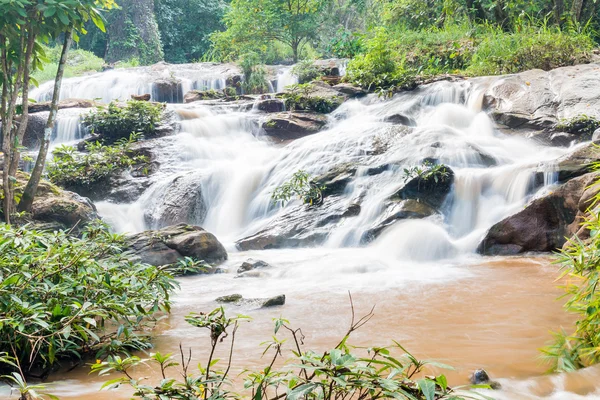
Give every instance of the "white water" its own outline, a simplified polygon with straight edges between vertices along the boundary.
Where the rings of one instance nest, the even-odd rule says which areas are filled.
[[[292,73],[292,67],[284,67],[278,71],[276,92],[280,93],[284,91],[287,86],[293,85],[298,83],[298,77]]]
[[[442,82],[384,101],[374,96],[346,102],[332,114],[326,131],[281,146],[262,136],[257,126],[262,116],[255,110],[247,112],[191,104],[169,106],[182,114],[181,134],[154,140],[160,170],[152,176],[153,185],[133,204],[97,203],[99,213],[119,232],[133,232],[164,226],[166,211],[171,204],[201,193],[205,209],[194,209],[186,218],[186,222],[200,225],[216,235],[228,248],[232,259],[226,265],[232,272],[242,260],[250,256],[262,258],[276,266],[257,281],[234,279],[232,273],[210,278],[210,291],[199,295],[194,288],[207,285],[205,281],[185,286],[177,301],[183,310],[208,304],[215,295],[241,291],[246,296],[262,297],[282,293],[291,296],[322,296],[323,292],[340,294],[348,290],[374,295],[383,291],[412,290],[426,293],[441,283],[466,281],[478,273],[468,266],[478,259],[473,253],[490,226],[522,208],[536,192],[531,186],[535,171],[566,153],[569,149],[548,147],[517,136],[508,136],[498,131],[481,108],[482,88],[470,84]],[[347,162],[357,165],[359,170],[339,201],[346,205],[360,203],[361,213],[331,226],[328,237],[322,247],[308,250],[282,250],[236,253],[234,242],[270,226],[296,202],[282,209],[271,202],[271,192],[300,168],[315,176]],[[421,220],[398,221],[368,245],[361,244],[361,237],[384,217],[388,198],[404,184],[404,168],[419,165],[430,157],[451,167],[456,174],[454,187],[440,215]],[[497,394],[502,398],[545,399],[535,391],[536,380],[517,380],[506,377],[501,383],[513,389]],[[594,395],[578,396],[561,386],[561,378],[554,378],[552,398],[564,400],[577,398],[594,399]],[[398,112],[415,119],[416,127],[411,131],[384,121]],[[130,82],[119,82],[108,89],[129,95],[140,80],[132,77]],[[544,190],[550,190],[557,177],[551,166],[547,168]],[[277,89],[294,79],[283,70],[278,78]],[[387,166],[383,173],[369,175],[368,168]],[[175,329],[170,335],[180,339],[187,334]]]

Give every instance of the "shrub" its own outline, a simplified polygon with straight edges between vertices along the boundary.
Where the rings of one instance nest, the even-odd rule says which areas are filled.
[[[298,77],[298,83],[303,84],[309,82],[316,79],[323,75],[323,71],[319,68],[315,66],[313,60],[306,60],[298,63],[292,68],[292,73]]]
[[[330,113],[340,106],[343,101],[343,97],[334,97],[328,98],[312,95],[312,94],[316,89],[311,83],[306,84],[290,85],[282,95],[285,105],[288,110],[293,110],[312,111],[320,113]]]
[[[590,138],[596,129],[600,128],[600,121],[596,118],[585,115],[579,115],[579,116],[569,119],[564,120],[558,123],[555,127],[558,130],[566,132],[573,134],[580,135],[584,137]]]
[[[600,292],[597,287],[600,279],[600,223],[598,205],[600,201],[600,192],[593,198],[589,210],[589,215],[584,224],[590,235],[589,240],[583,241],[577,238],[572,238],[558,255],[558,261],[562,266],[561,278],[569,277],[563,288],[568,299],[564,307],[569,312],[577,316],[575,331],[571,334],[563,331],[554,333],[554,342],[542,350],[545,358],[551,362],[553,371],[571,371],[589,366],[600,362]],[[598,190],[600,181],[596,181],[593,185]],[[600,163],[593,166],[596,170],[600,169]]]
[[[273,201],[284,204],[290,201],[293,197],[297,197],[305,203],[310,205],[322,203],[323,198],[322,191],[326,187],[320,187],[315,183],[312,180],[310,176],[307,172],[300,170],[295,173],[290,180],[275,189],[272,195]]]
[[[444,182],[450,177],[447,166],[443,164],[434,164],[430,162],[426,161],[420,166],[416,166],[404,169],[404,181],[406,182],[412,179],[416,178],[420,181],[434,181],[435,183]]]
[[[0,224],[0,317],[0,351],[8,355],[21,371],[41,370],[43,376],[63,360],[81,359],[90,354],[101,360],[112,354],[147,348],[149,344],[147,336],[137,334],[142,328],[155,321],[155,312],[168,312],[170,305],[169,295],[177,285],[171,275],[157,267],[133,263],[123,256],[124,246],[123,237],[109,233],[107,226],[99,222],[86,226],[80,239],[63,232],[42,232]],[[4,369],[12,369],[9,358],[0,363]]]
[[[107,143],[111,143],[123,138],[128,138],[133,133],[138,133],[147,136],[153,136],[156,126],[160,123],[165,105],[143,101],[130,100],[124,105],[113,101],[106,107],[102,106],[84,116],[83,123],[91,132],[100,136],[102,141]]]
[[[132,143],[137,139],[137,135],[131,135],[129,139],[121,139],[113,145],[104,145],[98,142],[87,144],[85,153],[78,152],[75,147],[63,145],[53,150],[53,157],[47,168],[48,179],[54,183],[67,188],[83,188],[88,187],[92,184],[105,180],[117,173],[131,167],[148,161],[146,156],[134,155],[132,151]]]
[[[373,314],[371,313],[357,320],[353,318],[347,333],[335,347],[323,353],[303,349],[303,336],[301,330],[293,328],[287,320],[279,318],[274,320],[274,335],[272,341],[265,343],[266,348],[263,354],[269,354],[268,366],[259,371],[245,371],[244,389],[253,400],[282,399],[293,400],[302,399],[374,399],[392,398],[410,400],[456,399],[454,400],[485,398],[472,392],[460,392],[449,387],[445,375],[418,377],[428,365],[443,368],[451,368],[440,363],[418,360],[397,342],[391,347],[370,347],[364,356],[351,352],[355,350],[348,343],[351,334],[369,321]],[[210,336],[210,354],[205,364],[199,364],[197,373],[193,374],[190,369],[190,357],[180,348],[181,353],[177,358],[170,354],[155,353],[147,361],[136,357],[121,358],[113,357],[92,366],[92,371],[102,375],[113,372],[121,373],[121,377],[106,382],[103,387],[113,388],[122,384],[129,385],[134,389],[134,397],[146,399],[242,399],[242,395],[232,392],[229,377],[236,334],[240,322],[247,320],[247,316],[227,317],[222,307],[207,313],[190,314],[185,319],[191,325],[208,331]],[[159,367],[163,379],[154,384],[145,384],[134,376],[134,366],[149,362]],[[218,361],[213,356],[218,345],[229,335],[232,339],[227,364],[221,368],[217,367]],[[288,336],[293,346],[292,356],[280,370],[274,366],[283,355],[285,339],[281,338],[283,332]],[[395,357],[392,350],[404,352],[401,356]],[[175,359],[182,359],[181,366]]]
[[[244,77],[242,84],[243,93],[250,94],[264,93],[269,91],[269,87],[266,75],[266,70],[260,63],[260,59],[259,54],[252,52],[246,54],[240,59],[240,64]]]

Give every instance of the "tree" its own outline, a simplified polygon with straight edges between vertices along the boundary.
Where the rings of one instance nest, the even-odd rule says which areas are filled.
[[[104,9],[112,9],[115,5],[114,0],[66,0],[59,2],[52,0],[46,0],[29,3],[23,0],[27,5],[28,13],[22,14],[25,24],[31,28],[27,35],[28,40],[32,40],[32,36],[36,32],[38,37],[47,41],[51,39],[55,40],[62,35],[64,39],[63,49],[56,77],[50,115],[46,124],[43,139],[34,169],[24,191],[23,196],[19,204],[19,211],[30,211],[44,167],[50,140],[50,136],[56,119],[60,89],[68,52],[72,40],[79,40],[78,32],[85,34],[84,24],[91,19],[100,29],[104,30],[104,23],[100,12]],[[9,140],[9,144],[5,146],[11,155],[9,171],[6,171],[6,159],[4,175],[8,172],[15,173],[18,165],[18,147],[24,135],[23,125],[27,123],[28,100],[27,91],[30,68],[39,68],[40,55],[33,61],[39,61],[30,66],[26,57],[23,61],[23,111],[21,119],[21,125],[16,135],[12,135],[4,138]],[[6,194],[10,188],[10,181],[8,187],[5,180],[5,217],[10,223],[10,214],[13,204],[12,198]],[[43,53],[41,46],[33,44],[33,49],[37,49],[38,53]],[[24,42],[24,33],[20,43]],[[29,47],[25,51],[26,56]]]
[[[221,0],[155,0],[155,11],[164,53],[164,57],[167,62],[178,63],[192,62],[201,58],[210,48],[210,34],[216,31],[222,31],[225,27],[222,20],[228,2]]]
[[[311,40],[317,38],[321,19],[321,12],[326,5],[328,0],[233,0],[229,10],[224,17],[224,21],[227,28],[225,32],[215,34],[211,37],[215,44],[216,50],[227,58],[238,56],[250,50],[255,50],[265,47],[269,40],[276,40],[290,47],[293,55],[293,61],[297,62],[303,46]]]

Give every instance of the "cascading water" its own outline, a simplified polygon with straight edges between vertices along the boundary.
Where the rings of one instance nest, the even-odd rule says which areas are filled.
[[[235,292],[251,298],[284,293],[291,299],[285,315],[295,312],[294,304],[321,310],[319,315],[303,312],[295,317],[308,324],[313,317],[324,326],[331,323],[329,308],[340,308],[338,303],[348,290],[367,294],[365,301],[378,301],[391,320],[385,334],[396,335],[396,311],[403,307],[402,325],[410,326],[394,338],[410,340],[412,329],[423,337],[460,328],[444,320],[444,313],[458,313],[453,320],[463,319],[472,309],[473,328],[482,332],[465,333],[473,342],[453,337],[448,348],[468,348],[478,342],[496,348],[496,343],[510,343],[517,327],[529,324],[529,320],[506,325],[497,321],[483,322],[487,315],[508,319],[519,305],[504,310],[502,306],[511,299],[503,296],[521,284],[525,289],[514,293],[515,298],[540,302],[526,317],[533,319],[540,314],[546,318],[535,333],[527,332],[521,336],[545,337],[547,319],[554,321],[555,308],[543,314],[541,302],[556,297],[556,292],[546,288],[545,296],[530,296],[528,291],[545,277],[549,288],[554,288],[552,269],[535,269],[532,263],[515,267],[524,278],[488,265],[473,252],[489,227],[523,207],[529,199],[557,183],[553,161],[569,151],[565,148],[549,147],[521,137],[500,133],[481,107],[483,88],[470,82],[455,83],[441,82],[383,100],[375,96],[348,101],[330,115],[326,130],[284,145],[272,143],[258,128],[264,115],[254,108],[219,107],[193,104],[168,106],[180,115],[181,133],[154,140],[153,149],[160,169],[150,177],[152,185],[132,204],[97,203],[98,212],[119,232],[135,232],[182,222],[198,224],[216,235],[230,250],[230,260],[224,267],[233,272],[246,257],[262,258],[276,267],[265,271],[260,280],[234,279],[233,273],[183,280],[171,328],[160,335],[157,346],[173,352],[174,341],[196,342],[188,328],[175,319],[198,307],[212,307],[214,297]],[[286,225],[280,218],[299,206],[298,200],[283,207],[272,202],[271,193],[301,168],[314,176],[348,165],[356,167],[356,174],[336,200],[342,209],[360,204],[359,214],[326,225],[327,234],[321,245],[312,248],[241,252],[235,251],[234,242],[265,229]],[[453,188],[438,212],[424,219],[401,220],[387,226],[375,240],[365,244],[364,237],[388,215],[390,197],[405,185],[405,168],[422,165],[425,159],[445,164],[455,173]],[[519,393],[509,389],[498,394],[503,399],[535,399],[540,398],[529,379],[537,370],[509,369],[515,360],[497,360],[499,372],[527,380],[503,379],[503,386],[517,385]],[[281,70],[277,82],[277,90],[293,79],[288,70]],[[570,389],[554,388],[558,400],[575,398]],[[458,298],[474,303],[466,307],[442,307]],[[419,320],[417,316],[439,308],[444,310],[430,319]],[[133,86],[112,86],[115,92],[131,94]],[[546,167],[543,182],[534,179],[542,165]],[[499,353],[488,353],[492,372]],[[538,343],[527,342],[522,345],[535,353]],[[336,316],[334,330],[346,323]],[[416,312],[421,305],[412,299],[421,299],[427,306]],[[266,325],[274,315],[263,315]],[[394,124],[399,119],[411,127]],[[598,398],[589,391],[585,399]],[[484,353],[475,349],[473,359]],[[432,339],[430,348],[441,347]],[[475,291],[478,297],[475,301],[469,295]],[[388,301],[402,295],[400,302]],[[427,324],[432,330],[422,331]]]
[[[292,67],[286,67],[279,70],[277,76],[277,81],[276,92],[280,93],[284,91],[287,86],[293,85],[298,83],[298,77],[292,73]]]

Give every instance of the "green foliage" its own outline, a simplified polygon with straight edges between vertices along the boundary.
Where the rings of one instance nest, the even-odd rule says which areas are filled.
[[[0,311],[2,322],[0,326],[0,351],[10,355],[23,372],[32,368],[48,371],[65,359],[80,359],[87,355],[103,358],[116,352],[127,354],[131,351],[148,347],[148,337],[135,333],[155,320],[154,313],[169,312],[169,295],[177,285],[170,274],[156,267],[133,263],[123,256],[123,237],[109,233],[107,225],[97,222],[86,227],[81,238],[75,238],[64,232],[40,232],[27,228],[12,228],[6,225],[0,225]],[[14,365],[0,360],[4,370],[14,369]]]
[[[566,132],[573,134],[580,135],[584,137],[590,138],[596,129],[600,128],[600,121],[596,118],[585,115],[580,115],[571,119],[563,120],[557,124],[555,128],[558,130]]]
[[[259,94],[268,92],[269,88],[266,76],[266,71],[263,65],[261,64],[259,55],[254,52],[249,52],[242,56],[239,63],[243,73],[244,77],[242,84],[242,89],[245,94]]]
[[[316,66],[312,60],[305,60],[298,63],[293,67],[291,72],[297,77],[300,84],[308,83],[318,78],[323,75],[322,70]]]
[[[137,139],[137,135],[131,135],[130,139],[121,139],[113,145],[104,145],[98,142],[88,143],[86,147],[86,152],[82,153],[72,146],[62,145],[54,150],[52,159],[47,168],[48,179],[54,183],[67,188],[76,188],[80,189],[88,187],[92,184],[106,180],[118,173],[133,166],[147,162],[147,157],[133,154],[131,146]]]
[[[404,182],[417,178],[420,181],[434,181],[435,183],[444,182],[450,177],[447,166],[443,164],[434,164],[426,160],[421,166],[415,166],[408,168],[404,168]]]
[[[288,202],[293,198],[296,197],[301,200],[306,204],[312,205],[315,204],[317,205],[322,203],[323,199],[322,191],[326,188],[324,186],[320,186],[313,182],[311,177],[307,172],[300,170],[295,173],[290,180],[275,189],[272,194],[272,201],[284,204]]]
[[[69,52],[64,74],[65,78],[80,76],[89,73],[97,72],[101,71],[104,64],[104,60],[96,56],[92,53],[88,51],[80,49],[76,49]],[[43,66],[41,70],[37,71],[33,74],[34,79],[39,83],[55,79],[58,67],[62,46],[57,46],[52,48],[45,48],[45,54],[48,59],[48,63]]]
[[[600,292],[597,287],[600,279],[600,220],[598,216],[598,205],[600,201],[600,191],[591,201],[584,227],[590,232],[590,239],[583,241],[577,238],[572,238],[558,255],[558,261],[562,266],[561,278],[567,278],[563,288],[568,299],[564,307],[569,312],[577,316],[575,332],[569,334],[563,331],[554,333],[555,338],[552,344],[542,350],[545,358],[551,362],[553,371],[571,371],[589,366],[600,362]],[[596,181],[591,187],[598,190],[600,182]],[[600,163],[593,166],[596,170],[600,169]]]
[[[182,63],[191,62],[202,58],[212,45],[209,39],[210,33],[224,29],[222,19],[226,6],[226,2],[221,0],[155,0],[156,16],[164,51],[165,61],[172,63]]]
[[[274,335],[271,341],[264,343],[266,347],[263,355],[269,354],[268,366],[259,371],[244,371],[244,389],[246,396],[233,392],[228,377],[231,365],[236,333],[240,321],[248,320],[247,316],[227,317],[222,306],[209,313],[190,314],[185,320],[193,326],[208,330],[210,339],[210,354],[206,363],[198,365],[198,371],[194,374],[189,370],[190,358],[181,350],[181,365],[172,354],[155,354],[145,361],[135,357],[123,358],[113,357],[92,366],[92,371],[102,375],[112,372],[120,372],[123,376],[105,383],[103,387],[110,388],[125,384],[134,388],[134,397],[148,399],[240,399],[250,397],[255,400],[264,400],[278,398],[290,400],[307,399],[342,399],[346,398],[369,399],[393,398],[406,400],[463,399],[486,398],[471,392],[449,388],[445,375],[429,376],[418,378],[428,366],[448,369],[452,368],[436,362],[418,360],[397,342],[391,347],[371,347],[359,355],[348,343],[351,334],[365,324],[372,317],[371,313],[352,323],[345,337],[331,350],[321,353],[303,349],[303,336],[300,329],[294,329],[287,320],[280,318],[274,319]],[[145,384],[133,375],[133,367],[143,363],[151,363],[160,368],[162,378],[158,384]],[[219,360],[213,358],[216,348],[227,336],[232,336],[228,360],[224,370],[218,367]],[[289,337],[294,347],[291,356],[282,367],[276,368],[285,348],[286,339],[280,338],[284,334]],[[401,356],[396,356],[395,352],[401,352]]]
[[[164,105],[143,101],[130,100],[124,105],[113,100],[107,107],[102,106],[84,116],[82,123],[93,133],[100,136],[102,141],[110,143],[123,138],[127,138],[133,133],[138,133],[145,136],[152,136],[163,115]]]
[[[287,87],[285,92],[280,95],[284,100],[285,105],[288,110],[292,110],[311,111],[319,113],[330,113],[340,106],[344,99],[340,97],[327,98],[311,94],[317,90],[312,84],[308,83],[306,84],[297,84]]]

